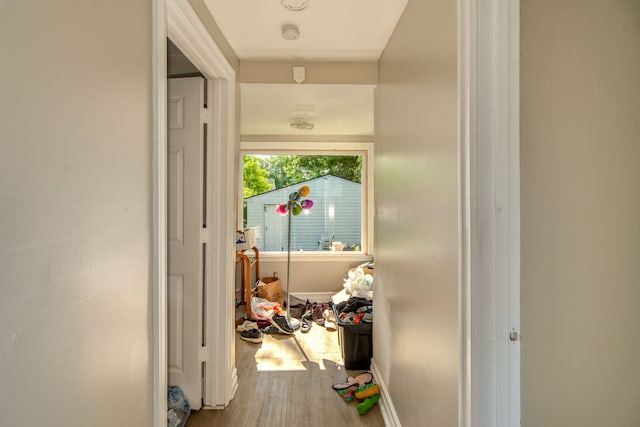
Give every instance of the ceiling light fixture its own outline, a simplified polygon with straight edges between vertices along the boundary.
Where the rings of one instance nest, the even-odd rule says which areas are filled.
[[[290,127],[299,130],[313,130],[314,128],[314,124],[302,118],[293,118],[291,122],[290,123]]]
[[[298,26],[294,24],[284,24],[282,27],[282,37],[286,40],[295,40],[299,38],[300,36],[300,32]]]
[[[301,11],[306,9],[309,5],[309,0],[281,0],[281,4],[284,9],[295,12]]]

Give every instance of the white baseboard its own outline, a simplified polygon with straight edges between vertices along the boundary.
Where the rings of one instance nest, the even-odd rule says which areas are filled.
[[[375,362],[374,358],[371,363],[371,372],[373,373],[374,379],[380,388],[380,398],[379,403],[385,424],[388,427],[401,427],[401,425],[393,404],[389,396],[386,385]]]
[[[331,302],[331,298],[336,292],[291,292],[291,296],[303,301],[309,300],[311,302]]]

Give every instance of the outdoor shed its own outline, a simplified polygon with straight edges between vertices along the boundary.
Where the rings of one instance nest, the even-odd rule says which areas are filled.
[[[280,204],[286,203],[290,194],[306,184],[310,189],[310,193],[306,198],[312,200],[314,204],[312,209],[305,213],[292,217],[292,230],[291,251],[307,251],[328,250],[331,241],[343,243],[348,250],[361,245],[361,229],[362,187],[360,183],[354,182],[332,175],[326,175],[244,199],[246,206],[246,227],[255,229],[257,248],[261,251],[287,251],[287,218],[276,214],[276,207]]]

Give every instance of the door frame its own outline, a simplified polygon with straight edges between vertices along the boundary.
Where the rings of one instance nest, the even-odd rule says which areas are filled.
[[[459,172],[460,238],[459,291],[460,335],[459,425],[463,427],[490,426],[503,427],[520,425],[520,208],[519,113],[520,9],[518,0],[458,0]]]
[[[208,164],[209,175],[207,185],[213,207],[222,205],[225,209],[210,209],[210,235],[211,249],[207,255],[210,288],[206,296],[207,343],[217,343],[210,352],[205,353],[207,364],[206,374],[205,407],[225,407],[237,390],[237,372],[235,366],[235,348],[233,319],[234,307],[234,255],[235,215],[231,206],[235,206],[234,170],[227,165],[233,164],[236,147],[235,120],[236,76],[235,72],[200,20],[187,0],[152,0],[153,136],[153,201],[152,292],[153,314],[153,398],[154,426],[166,426],[167,354],[167,143],[167,100],[166,41],[168,36],[208,80],[208,130],[207,139],[210,143]]]

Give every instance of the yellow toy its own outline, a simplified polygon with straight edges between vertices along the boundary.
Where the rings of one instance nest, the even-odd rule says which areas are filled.
[[[359,387],[358,389],[355,393],[355,397],[360,400],[363,400],[369,397],[379,394],[380,390],[378,385],[374,383],[372,383]]]

